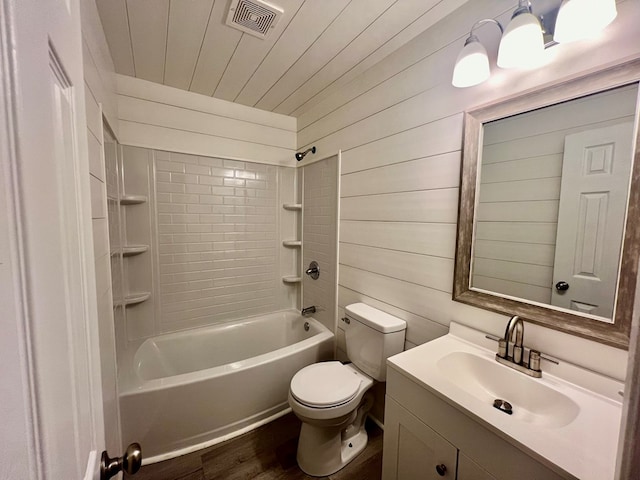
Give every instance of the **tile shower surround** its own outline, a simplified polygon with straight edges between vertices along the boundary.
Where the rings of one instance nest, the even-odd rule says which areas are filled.
[[[161,331],[166,332],[235,319],[254,314],[278,310],[277,290],[279,285],[278,192],[278,167],[254,163],[155,151],[155,178],[159,258],[160,315]]]

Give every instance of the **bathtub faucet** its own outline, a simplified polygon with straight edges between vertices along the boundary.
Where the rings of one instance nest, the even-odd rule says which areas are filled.
[[[316,307],[314,306],[310,306],[308,307],[302,308],[301,313],[304,316],[306,316],[310,314],[316,313]]]

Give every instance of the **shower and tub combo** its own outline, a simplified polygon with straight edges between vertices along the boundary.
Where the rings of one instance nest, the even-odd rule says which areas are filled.
[[[306,366],[335,358],[337,270],[338,155],[315,161],[298,169],[124,146],[106,167],[109,174],[110,222],[114,302],[120,424],[123,445],[138,441],[142,447],[144,464],[155,463],[219,443],[260,426],[291,411],[288,400],[291,378]]]
[[[317,321],[292,310],[273,313],[224,324],[178,332],[147,339],[130,356],[121,373],[120,404],[124,444],[136,441],[143,445],[146,464],[164,460],[209,446],[245,432],[289,412],[287,397],[291,378],[304,366],[333,358],[334,334]]]

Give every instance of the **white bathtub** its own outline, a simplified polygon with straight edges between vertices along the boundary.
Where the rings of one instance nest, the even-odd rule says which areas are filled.
[[[124,446],[135,441],[142,445],[145,464],[157,462],[203,448],[236,436],[288,412],[287,395],[291,378],[302,367],[318,361],[330,359],[333,354],[334,335],[315,319],[301,317],[297,311],[283,311],[240,321],[165,335],[145,340],[136,351],[130,364],[120,375],[120,403],[122,430]],[[304,326],[307,321],[310,328],[306,332]]]

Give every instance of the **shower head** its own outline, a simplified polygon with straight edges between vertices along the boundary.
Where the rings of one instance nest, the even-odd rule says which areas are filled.
[[[313,154],[317,153],[316,152],[316,147],[314,146],[310,148],[303,152],[299,152],[295,153],[295,157],[297,161],[301,161],[310,151]]]

